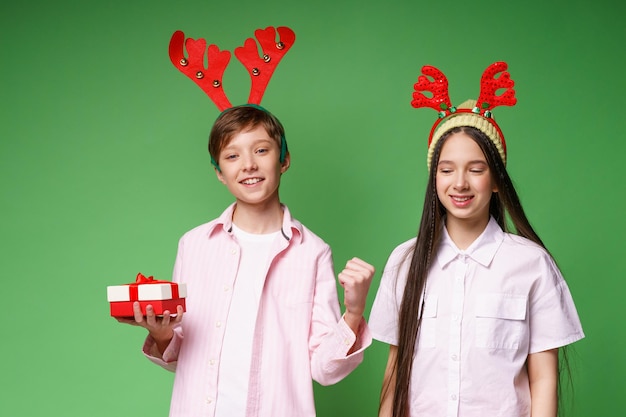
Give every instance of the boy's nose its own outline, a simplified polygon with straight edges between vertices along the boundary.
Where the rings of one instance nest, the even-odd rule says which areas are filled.
[[[253,155],[247,155],[243,157],[243,169],[246,170],[252,170],[257,168],[256,160],[255,159]]]

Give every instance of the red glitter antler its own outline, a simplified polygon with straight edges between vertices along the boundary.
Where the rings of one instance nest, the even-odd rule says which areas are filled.
[[[508,67],[505,62],[495,62],[488,67],[484,72],[481,78],[481,85],[480,94],[477,102],[477,106],[481,112],[489,112],[494,108],[501,105],[512,106],[516,104],[517,100],[515,97],[514,82],[510,77],[510,74],[506,71]],[[495,95],[499,89],[506,89],[506,91],[500,95]],[[496,80],[495,75],[499,73],[502,73]]]
[[[418,82],[414,84],[414,89],[413,98],[411,105],[416,108],[424,107],[428,107],[440,112],[440,117],[444,117],[449,112],[452,107],[448,89],[448,81],[445,75],[435,67],[426,65],[422,67],[422,74],[418,78]],[[432,97],[430,98],[424,95],[423,90],[432,93]],[[431,81],[427,76],[433,77],[434,81]]]
[[[295,41],[295,34],[289,27],[278,27],[277,30],[280,37],[278,43],[276,40],[276,31],[274,27],[268,27],[265,29],[256,29],[255,35],[262,49],[262,54],[260,57],[257,45],[254,39],[248,38],[245,42],[243,47],[236,48],[234,52],[237,57],[248,70],[251,78],[251,87],[248,104],[260,104],[266,88],[279,62],[291,47]]]
[[[171,61],[175,67],[197,84],[211,99],[221,111],[231,107],[232,106],[223,89],[222,82],[224,72],[230,60],[230,52],[226,50],[221,52],[216,45],[211,44],[208,48],[208,68],[204,69],[204,56],[206,48],[206,41],[203,39],[196,40],[189,38],[185,40],[185,34],[181,31],[176,31],[172,36],[169,46],[169,54]],[[183,45],[184,42],[188,55],[188,59],[184,56]]]

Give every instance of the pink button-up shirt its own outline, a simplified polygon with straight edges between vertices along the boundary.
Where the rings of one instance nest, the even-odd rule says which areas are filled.
[[[530,417],[530,391],[526,364],[527,355],[570,344],[584,337],[578,316],[567,285],[554,262],[544,249],[526,239],[503,232],[492,218],[483,234],[465,251],[459,250],[444,229],[442,241],[430,271],[426,287],[423,318],[415,354],[411,382],[410,405],[411,417]],[[396,248],[390,256],[369,318],[370,328],[375,339],[394,345],[398,344],[398,315],[415,238]]]
[[[284,213],[281,239],[274,241],[267,264],[258,266],[266,271],[260,304],[257,314],[252,351],[246,417],[304,417],[315,416],[312,379],[323,385],[336,383],[350,373],[363,360],[363,351],[372,341],[366,322],[362,321],[359,335],[355,335],[341,317],[331,251],[327,244],[291,216],[284,206]],[[189,231],[180,239],[173,280],[187,285],[187,309],[180,327],[161,358],[155,355],[154,342],[149,336],[142,349],[150,360],[176,373],[169,416],[182,417],[214,416],[220,375],[219,364],[225,328],[228,324],[228,313],[239,265],[240,247],[232,233],[233,204],[217,219]],[[346,355],[355,342],[357,349],[353,354]]]

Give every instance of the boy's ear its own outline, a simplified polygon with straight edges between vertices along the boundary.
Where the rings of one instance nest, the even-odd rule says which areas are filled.
[[[283,161],[281,164],[281,174],[287,171],[290,166],[290,154],[287,152]]]
[[[222,174],[220,170],[216,167],[214,167],[215,172],[217,177],[219,181],[225,185],[226,184]]]

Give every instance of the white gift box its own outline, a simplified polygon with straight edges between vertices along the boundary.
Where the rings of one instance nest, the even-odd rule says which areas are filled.
[[[180,298],[185,298],[187,294],[185,284],[165,283],[153,283],[151,284],[133,284],[110,286],[107,287],[107,300],[110,302],[153,300],[166,300]],[[131,286],[136,287],[137,297],[131,300],[131,293],[135,290],[131,290]],[[177,288],[179,294],[175,294]]]

